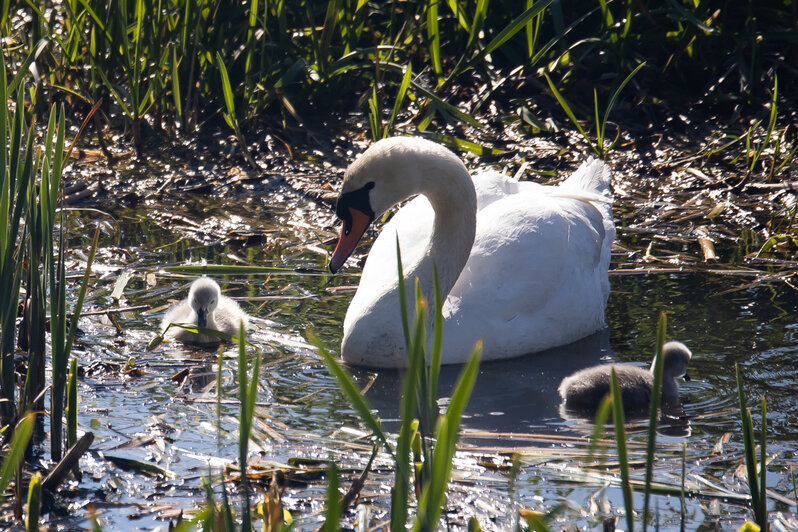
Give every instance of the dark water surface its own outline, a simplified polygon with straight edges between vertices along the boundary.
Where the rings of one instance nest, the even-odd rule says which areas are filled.
[[[659,311],[668,312],[668,338],[681,340],[695,353],[688,370],[692,380],[682,386],[683,411],[661,427],[655,480],[677,487],[681,484],[682,443],[686,443],[687,482],[714,497],[688,497],[685,521],[687,530],[736,527],[752,515],[744,503],[722,500],[722,490],[747,494],[746,480],[739,473],[743,458],[734,368],[739,363],[757,431],[761,425],[758,404],[763,393],[768,401],[768,486],[789,498],[795,497],[789,473],[798,443],[798,296],[786,283],[752,284],[753,277],[696,271],[665,274],[612,276],[606,330],[576,344],[514,360],[483,364],[464,421],[464,445],[473,449],[455,463],[451,521],[456,525],[476,514],[485,529],[507,529],[518,505],[544,511],[565,503],[560,519],[583,528],[597,526],[606,515],[622,515],[623,500],[611,474],[583,476],[578,467],[588,447],[581,437],[593,430],[589,422],[561,417],[557,387],[564,376],[583,367],[613,360],[649,366]],[[169,303],[185,297],[192,277],[164,272],[163,266],[192,263],[277,266],[307,271],[325,269],[324,242],[334,237],[330,211],[287,193],[281,195],[242,195],[226,198],[197,195],[163,200],[132,209],[98,205],[112,217],[79,211],[69,224],[79,235],[99,221],[104,231],[86,311],[145,304],[148,309],[116,315],[121,332],[104,316],[84,316],[76,354],[86,373],[80,382],[80,427],[97,435],[93,448],[104,455],[146,461],[175,473],[176,478],[150,477],[109,465],[95,452],[82,463],[87,473],[67,501],[74,515],[62,517],[66,526],[87,525],[85,503],[94,502],[106,530],[153,528],[202,502],[201,477],[237,460],[236,349],[228,346],[222,374],[225,399],[217,417],[215,388],[216,352],[168,344],[153,353],[145,352]],[[362,468],[369,452],[369,442],[359,437],[359,422],[306,337],[312,329],[329,348],[337,352],[343,318],[351,293],[337,288],[358,283],[358,270],[351,262],[343,275],[236,275],[218,278],[225,294],[238,299],[253,319],[249,340],[264,352],[253,442],[253,465],[284,464],[294,456],[334,459],[345,468]],[[391,432],[397,427],[399,376],[396,372],[353,370],[361,387],[374,380],[366,395]],[[312,529],[323,519],[324,481],[286,486],[285,502],[303,528]],[[379,523],[388,507],[391,473],[377,468],[362,497],[374,502],[373,523]],[[679,529],[680,497],[657,495],[651,501],[663,529]],[[511,496],[507,471],[480,467],[484,456],[502,462],[499,450],[518,450],[522,464]],[[89,236],[73,239],[73,269],[81,269]],[[444,403],[460,368],[444,368],[440,391]],[[794,520],[796,506],[770,498],[770,509]],[[119,302],[110,296],[123,271],[132,274]],[[646,443],[642,425],[629,425],[631,442]],[[123,374],[119,368],[131,358],[144,374]],[[170,378],[186,367],[193,376],[183,384]],[[632,459],[639,459],[645,448],[632,446]],[[615,462],[614,448],[608,449],[607,462]],[[642,496],[636,495],[636,508],[642,512]],[[642,468],[632,473],[642,479]]]

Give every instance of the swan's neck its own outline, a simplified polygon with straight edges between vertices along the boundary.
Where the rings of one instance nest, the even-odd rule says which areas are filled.
[[[435,213],[433,229],[425,251],[416,263],[405,269],[405,278],[408,294],[412,296],[416,277],[420,280],[424,296],[430,302],[434,301],[433,281],[435,269],[437,269],[442,299],[444,300],[456,282],[470,255],[474,241],[476,228],[476,195],[472,180],[465,167],[461,164],[449,171],[435,175],[434,179],[426,180],[425,185],[420,191],[430,202]]]

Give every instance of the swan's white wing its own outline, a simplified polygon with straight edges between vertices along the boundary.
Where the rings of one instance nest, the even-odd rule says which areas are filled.
[[[161,333],[163,333],[169,325],[171,323],[196,323],[196,315],[189,305],[188,300],[183,300],[168,309],[161,323]],[[177,328],[173,328],[169,330],[171,332]]]
[[[369,257],[364,267],[358,290],[361,297],[356,296],[352,303],[357,309],[366,304],[365,298],[374,299],[379,295],[393,288],[397,284],[396,239],[398,235],[405,274],[407,274],[407,265],[417,264],[424,254],[431,236],[434,219],[434,210],[425,196],[417,196],[398,211],[383,228],[369,251]],[[478,211],[496,201],[518,192],[519,187],[518,183],[497,172],[483,172],[472,177],[477,194]],[[534,187],[543,188],[535,183]]]
[[[447,301],[446,358],[462,359],[477,339],[484,340],[484,358],[505,358],[511,353],[533,352],[572,342],[597,330],[603,325],[603,311],[609,287],[606,281],[609,247],[602,213],[590,203],[547,195],[543,187],[531,187],[493,202],[479,212],[476,239],[470,258]]]

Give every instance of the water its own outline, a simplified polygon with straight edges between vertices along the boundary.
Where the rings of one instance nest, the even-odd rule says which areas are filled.
[[[620,491],[598,476],[582,478],[576,467],[588,448],[581,438],[593,429],[587,421],[562,417],[556,389],[561,379],[579,368],[611,360],[649,366],[659,311],[668,312],[668,337],[685,342],[695,354],[688,369],[692,380],[682,386],[683,412],[662,427],[655,480],[680,486],[682,442],[687,444],[686,476],[694,484],[697,476],[732,492],[747,493],[744,477],[734,474],[742,460],[734,365],[739,364],[757,432],[760,426],[758,404],[763,393],[768,403],[768,454],[774,456],[767,482],[773,490],[794,499],[788,468],[795,463],[798,372],[798,298],[787,284],[749,276],[712,273],[694,267],[678,274],[612,275],[606,330],[573,345],[511,361],[484,363],[463,422],[464,444],[473,450],[457,461],[450,503],[454,525],[476,514],[485,528],[506,528],[517,505],[544,511],[565,503],[560,521],[590,528],[623,506]],[[84,478],[64,499],[74,514],[60,518],[69,526],[87,526],[90,501],[106,529],[152,528],[201,503],[200,476],[237,460],[236,351],[228,347],[222,372],[223,404],[217,417],[215,388],[216,352],[170,344],[146,353],[169,301],[185,298],[192,277],[164,272],[163,266],[196,263],[278,266],[308,271],[325,269],[324,242],[334,238],[332,213],[288,192],[270,196],[245,192],[226,198],[192,195],[179,199],[150,200],[135,209],[100,205],[112,217],[80,212],[69,227],[88,236],[90,226],[100,220],[103,230],[95,281],[87,298],[88,312],[141,304],[147,309],[115,315],[120,332],[106,315],[83,317],[75,352],[86,373],[80,381],[80,427],[95,432],[94,451],[83,460]],[[368,457],[370,444],[348,429],[360,429],[359,421],[306,338],[311,329],[329,349],[338,351],[343,317],[352,292],[339,289],[358,282],[356,267],[341,275],[240,275],[219,278],[224,293],[237,299],[254,318],[249,340],[263,351],[254,439],[253,468],[267,472],[297,456],[334,460],[356,473]],[[743,503],[716,497],[687,499],[686,529],[738,527],[750,514]],[[366,396],[390,430],[397,428],[399,376],[396,372],[352,370],[361,387],[374,380]],[[315,528],[322,518],[325,482],[286,481],[285,503],[304,528]],[[372,515],[378,521],[387,509],[391,476],[383,456],[363,495],[374,503]],[[109,466],[103,455],[149,462],[176,475],[171,479]],[[657,509],[664,529],[679,528],[679,497],[655,496],[650,507]],[[520,452],[521,468],[511,497],[507,471],[478,466],[487,459],[507,465],[506,452]],[[72,237],[72,269],[81,269],[89,237]],[[440,390],[444,402],[460,369],[456,367],[442,371]],[[133,273],[119,302],[110,297],[122,271]],[[646,436],[640,426],[629,426],[630,441],[644,444]],[[618,240],[632,249],[639,234],[620,231]],[[769,500],[771,511],[796,512],[795,505]],[[185,382],[175,382],[171,377],[187,367],[191,374]],[[125,374],[121,369],[130,358],[141,372]],[[642,447],[632,445],[633,460],[641,457]],[[697,483],[706,494],[719,491]],[[642,496],[636,495],[636,509],[642,509]],[[618,254],[614,266],[628,259]]]

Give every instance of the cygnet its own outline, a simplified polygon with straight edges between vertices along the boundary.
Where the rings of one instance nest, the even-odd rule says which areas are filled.
[[[603,398],[610,392],[611,370],[614,365],[622,399],[624,410],[628,412],[640,412],[649,408],[653,384],[654,361],[649,371],[635,366],[606,364],[581,370],[563,379],[558,390],[566,409],[570,410],[595,412]],[[683,377],[688,380],[687,365],[692,355],[691,351],[682,343],[677,341],[669,341],[663,347],[664,360],[661,395],[663,405],[678,403],[679,388],[676,379]]]
[[[246,330],[248,323],[248,316],[234,300],[221,294],[220,286],[212,279],[207,277],[201,277],[193,282],[189,291],[188,298],[178,303],[169,309],[163,319],[161,326],[161,333],[170,338],[189,344],[217,344],[222,340],[215,336],[191,332],[177,326],[169,327],[170,323],[177,323],[190,324],[219,331],[235,337],[238,333],[239,324],[243,324]]]

